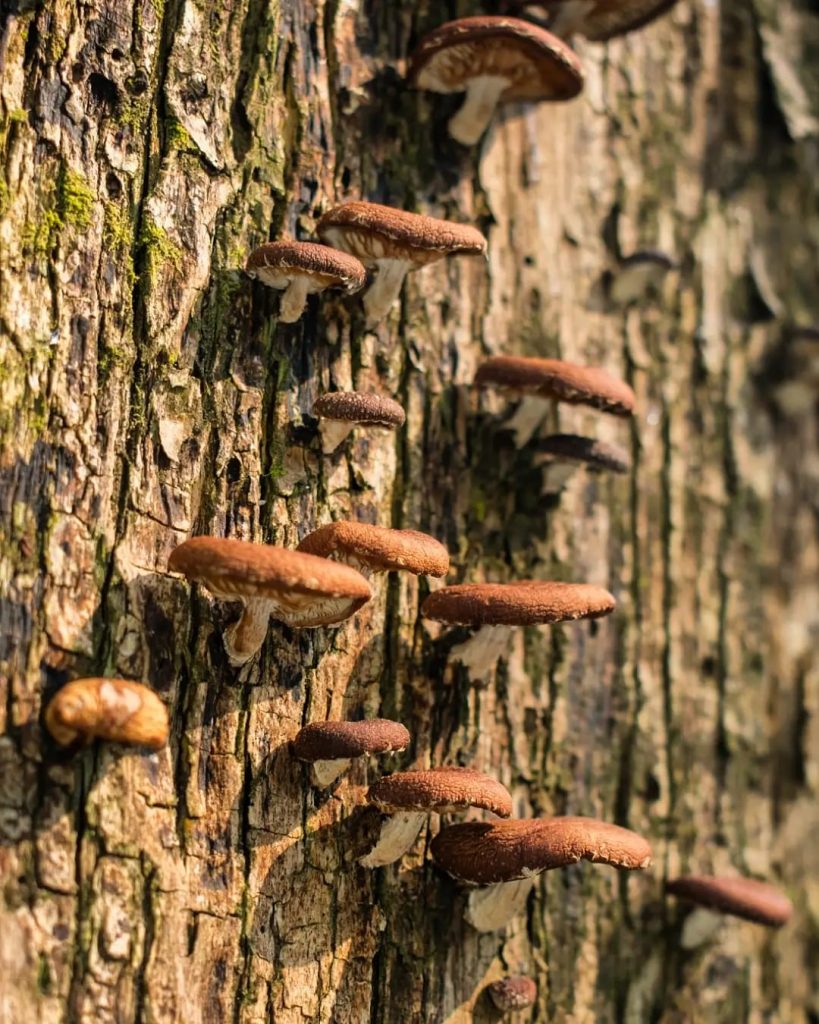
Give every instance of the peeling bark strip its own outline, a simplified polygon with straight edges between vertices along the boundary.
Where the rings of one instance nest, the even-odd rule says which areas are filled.
[[[606,48],[577,41],[588,84],[572,104],[502,108],[479,152],[456,146],[445,131],[459,99],[417,92],[404,81],[407,56],[428,30],[479,5],[358,1],[16,0],[0,29],[0,715],[0,1020],[22,1022],[416,1023],[494,1020],[484,988],[509,973],[529,974],[538,984],[533,1020],[556,1022],[808,1021],[819,982],[809,937],[816,934],[819,724],[816,361],[799,330],[818,321],[817,13],[804,2],[681,1],[667,18]],[[376,578],[374,600],[340,630],[300,633],[272,624],[259,660],[231,670],[220,639],[234,610],[165,572],[169,551],[193,532],[293,546],[315,526],[338,517],[422,530],[445,542],[454,559],[449,582],[535,578],[591,581],[614,593],[619,611],[606,621],[519,630],[486,686],[474,688],[450,653],[469,634],[417,620],[430,583],[408,576]],[[379,829],[361,794],[384,771],[462,763],[492,772],[512,792],[515,815],[594,815],[629,826],[652,841],[657,870],[625,881],[589,866],[543,875],[522,916],[503,934],[480,936],[463,923],[464,896],[425,857],[434,819],[398,867],[369,873],[356,864]],[[276,324],[279,297],[241,272],[252,249],[280,236],[307,238],[330,206],[357,197],[477,226],[489,237],[490,261],[446,260],[410,277],[384,325],[366,333],[359,299],[327,293],[294,325]],[[631,446],[629,477],[576,474],[557,498],[541,496],[544,470],[533,447],[515,448],[509,400],[468,387],[482,358],[506,352],[603,366],[635,388],[638,414],[632,426],[577,408],[544,406],[539,435],[571,432]],[[99,743],[67,761],[41,727],[40,710],[61,683],[88,675],[144,680],[171,710],[170,746],[153,754]],[[662,901],[662,876],[733,871],[782,881],[797,908],[795,922],[765,941],[743,924],[682,932],[685,909]],[[357,763],[329,794],[316,790],[286,746],[306,721],[381,716],[403,722],[414,738],[406,753]],[[343,389],[394,395],[408,413],[398,433],[358,433],[326,457],[310,410],[319,394]],[[603,282],[621,254],[658,247],[676,261],[656,299],[624,309],[607,304]]]

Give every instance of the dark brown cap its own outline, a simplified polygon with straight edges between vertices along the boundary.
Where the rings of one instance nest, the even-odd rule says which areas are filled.
[[[509,84],[501,96],[501,101],[527,100],[532,101],[571,99],[583,89],[584,75],[580,60],[568,45],[550,32],[521,19],[495,16],[475,16],[444,23],[424,37],[412,56],[408,76],[415,87],[443,93],[463,91],[471,79],[481,76],[508,78]]]
[[[533,979],[522,975],[504,977],[492,983],[488,987],[489,996],[497,1009],[503,1012],[513,1011],[527,1008],[534,1005],[537,995],[537,987]]]
[[[470,768],[443,767],[435,769],[395,773],[382,779],[368,789],[367,799],[385,813],[393,813],[397,811],[438,812],[444,813],[469,807],[476,807],[488,810],[501,817],[508,817],[512,810],[511,796],[503,785],[490,776]]]
[[[359,260],[347,253],[327,246],[314,243],[293,241],[278,241],[261,245],[250,254],[246,266],[247,274],[277,288],[282,288],[295,276],[305,275],[317,279],[322,289],[333,286],[339,286],[349,293],[357,291],[364,286],[366,279],[366,270]]]
[[[80,739],[89,741],[95,737],[114,742],[160,749],[167,741],[169,728],[166,708],[155,692],[145,685],[127,680],[94,677],[76,680],[63,686],[50,701],[45,710],[44,719],[47,729],[59,744],[68,745]]]
[[[635,394],[626,383],[601,368],[581,366],[559,360],[511,356],[496,356],[485,360],[478,369],[474,384],[479,387],[494,387],[532,394],[574,404],[584,404],[612,414],[627,416],[633,413],[635,405]]]
[[[349,759],[373,754],[404,750],[410,742],[410,734],[404,726],[394,721],[383,719],[371,719],[360,721],[328,721],[309,724],[301,729],[292,742],[291,746],[295,757],[306,762],[314,762],[322,760]]]
[[[531,581],[517,581],[504,584],[464,584],[445,587],[429,595],[420,609],[423,617],[454,624],[473,625],[504,625],[511,626],[545,624],[587,618],[596,618],[612,613],[616,604],[614,597],[603,588],[589,584]]]
[[[780,927],[787,923],[793,912],[793,907],[789,899],[779,890],[773,886],[751,878],[736,877],[683,876],[667,881],[665,887],[667,892],[703,906],[758,923],[774,927]]]
[[[584,463],[591,468],[622,473],[628,472],[630,465],[628,453],[621,447],[594,439],[572,434],[555,434],[536,441],[532,446],[536,452],[549,456],[556,461],[568,461]]]
[[[402,407],[392,399],[374,394],[361,392],[333,392],[320,396],[314,404],[313,414],[326,419],[393,428],[401,427],[405,422],[405,413]]]
[[[497,822],[471,822],[447,827],[432,840],[431,849],[434,860],[440,868],[461,881],[479,885],[488,885],[525,878],[543,871],[567,866],[585,860],[628,870],[641,869],[650,866],[652,853],[649,843],[640,836],[625,828],[585,817],[554,817],[556,818]]]
[[[591,41],[602,42],[638,29],[646,25],[671,9],[677,0],[598,0],[577,19],[571,15],[571,24],[563,24],[561,20],[562,9],[571,7],[572,0],[548,0],[547,6],[555,12],[554,31],[578,31]]]
[[[374,203],[355,201],[338,205],[323,215],[317,226],[317,233],[332,244],[353,254],[365,264],[369,265],[380,259],[402,259],[421,267],[449,255],[480,255],[486,252],[486,239],[478,230],[471,226],[429,217]]]
[[[337,521],[320,527],[309,534],[300,543],[297,550],[327,558],[337,555],[342,561],[351,558],[377,571],[404,571],[420,575],[443,577],[449,570],[449,555],[445,547],[432,537],[418,531],[391,529],[370,524],[347,521]]]

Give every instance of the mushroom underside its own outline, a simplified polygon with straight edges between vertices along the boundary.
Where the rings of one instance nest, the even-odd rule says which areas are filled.
[[[540,396],[521,394],[521,400],[510,419],[505,423],[504,428],[514,434],[516,447],[521,448],[525,446],[544,419],[550,407]]]
[[[451,659],[459,662],[467,669],[471,682],[485,682],[490,676],[498,659],[508,652],[513,633],[513,627],[502,625],[484,625],[465,641],[453,647],[450,653]]]
[[[311,764],[311,780],[317,788],[328,788],[350,768],[352,758],[339,758],[335,759],[317,760]]]
[[[654,260],[643,260],[630,265],[622,266],[615,272],[611,283],[609,295],[613,303],[622,306],[641,300],[660,287],[669,269],[666,265]]]
[[[476,930],[482,932],[491,932],[501,929],[514,917],[523,911],[535,880],[533,876],[526,878],[504,882],[472,890],[469,895],[465,917],[466,921]]]
[[[572,460],[550,458],[544,466],[543,485],[543,493],[547,495],[559,494],[580,466],[579,462]]]
[[[407,811],[393,814],[382,824],[380,835],[375,845],[366,856],[360,859],[360,863],[367,868],[375,868],[393,863],[401,858],[411,847],[419,833],[427,814],[427,812]]]
[[[566,38],[581,30],[586,20],[594,12],[598,0],[564,0],[559,5],[548,29],[560,38]]]
[[[319,426],[322,442],[322,451],[326,454],[332,454],[350,434],[357,424],[351,420],[337,420],[322,418]]]

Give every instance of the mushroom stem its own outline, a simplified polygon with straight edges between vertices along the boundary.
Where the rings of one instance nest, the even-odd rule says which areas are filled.
[[[487,128],[501,96],[511,83],[506,77],[482,75],[471,79],[466,90],[466,97],[462,106],[450,120],[448,125],[450,137],[464,145],[472,145],[476,143]]]
[[[594,0],[564,0],[558,7],[553,19],[549,26],[549,30],[554,34],[564,38],[570,36],[582,28],[583,23],[596,6]]]
[[[537,428],[546,416],[549,410],[549,405],[542,397],[530,395],[523,395],[514,413],[505,425],[505,429],[514,433],[516,447],[521,448],[529,441]]]
[[[367,868],[375,868],[394,863],[409,850],[416,838],[423,824],[426,814],[422,812],[403,812],[392,815],[382,826],[380,835],[376,844],[366,856],[360,859],[360,863]]]
[[[349,435],[355,426],[355,423],[351,421],[346,421],[322,419],[319,428],[322,440],[322,451],[326,454],[330,454],[334,452]]]
[[[513,632],[512,627],[501,625],[488,625],[482,627],[468,639],[452,648],[450,654],[451,658],[459,662],[467,668],[471,682],[482,682],[488,679],[498,659],[507,652]]]
[[[308,295],[310,282],[307,276],[299,274],[292,277],[289,284],[283,293],[280,300],[279,321],[283,323],[293,323],[298,321],[304,312]]]
[[[367,315],[366,326],[372,328],[385,318],[393,304],[398,298],[407,272],[414,266],[410,261],[390,258],[381,258],[375,261],[376,276],[364,296],[363,303]]]
[[[328,788],[342,775],[347,771],[351,763],[351,759],[347,758],[319,760],[311,765],[311,778],[314,786],[318,788]]]
[[[560,493],[576,471],[578,467],[576,463],[568,461],[549,460],[545,466],[543,493],[549,495]]]
[[[245,598],[241,617],[226,629],[224,635],[224,644],[231,666],[238,667],[250,660],[262,646],[266,635],[273,603],[265,598]]]
[[[515,916],[522,911],[534,884],[534,876],[513,881],[500,883],[471,891],[464,919],[476,930],[482,932],[489,932],[501,929]]]

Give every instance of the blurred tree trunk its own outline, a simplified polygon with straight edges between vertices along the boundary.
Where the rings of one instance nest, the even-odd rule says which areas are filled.
[[[465,152],[446,138],[445,122],[459,101],[407,89],[404,61],[422,32],[477,7],[467,2],[324,0],[6,0],[0,47],[0,674],[3,684],[0,789],[0,1019],[11,1022],[449,1022],[493,1019],[482,988],[508,970],[536,975],[540,1000],[532,1020],[556,1022],[810,1021],[819,1015],[819,785],[817,349],[819,238],[819,15],[809,0],[682,2],[664,21],[608,46],[577,44],[589,72],[585,95],[571,105],[505,109],[479,151]],[[416,617],[428,584],[403,577],[379,581],[374,602],[342,630],[295,633],[273,625],[261,658],[240,674],[227,667],[220,634],[235,610],[165,574],[168,552],[190,533],[212,532],[291,545],[318,522],[345,515],[427,530],[448,543],[454,580],[533,576],[603,582],[619,597],[618,613],[599,624],[521,631],[488,687],[470,687],[447,653],[464,634],[436,630]],[[653,839],[656,869],[628,880],[589,865],[543,877],[523,917],[502,934],[479,936],[462,923],[463,896],[427,860],[428,830],[398,868],[368,874],[354,863],[377,827],[361,796],[378,769],[465,762],[495,772],[514,792],[517,814],[590,813],[627,824]],[[413,275],[388,323],[367,334],[357,301],[315,300],[299,325],[276,326],[277,296],[242,275],[246,253],[265,239],[310,232],[329,204],[358,196],[481,225],[490,239],[491,261],[450,260]],[[640,402],[633,425],[563,407],[540,427],[587,432],[629,445],[635,466],[627,480],[576,474],[559,501],[542,496],[542,467],[504,431],[512,403],[468,388],[480,358],[504,350],[600,363],[631,380]],[[68,677],[118,674],[151,683],[172,709],[172,743],[156,756],[100,745],[66,761],[38,724],[43,700]],[[778,936],[731,922],[715,932],[661,895],[666,872],[737,869],[781,881],[798,904],[797,920]],[[414,735],[406,756],[355,768],[331,795],[315,792],[285,746],[305,720],[379,713],[402,720]],[[360,435],[334,457],[321,457],[311,405],[324,389],[354,387],[397,395],[409,419],[400,436]],[[680,263],[655,301],[624,311],[610,307],[601,284],[617,253],[658,246]]]

